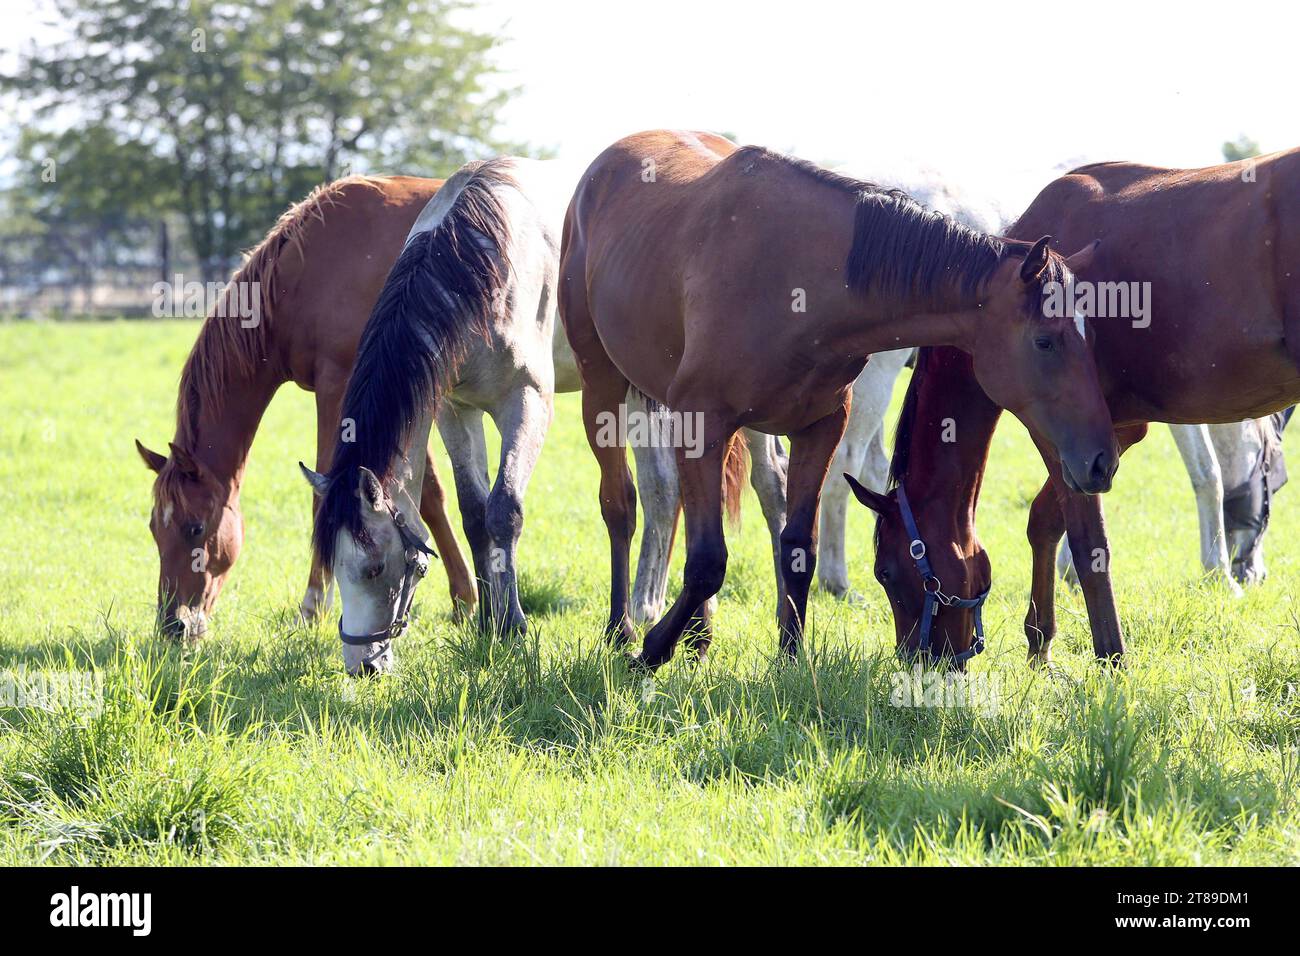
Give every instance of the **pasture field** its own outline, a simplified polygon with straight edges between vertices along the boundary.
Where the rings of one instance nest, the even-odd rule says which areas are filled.
[[[580,429],[578,396],[564,396],[528,497],[520,561],[533,628],[525,641],[497,645],[453,624],[440,568],[420,588],[415,626],[399,643],[399,673],[373,682],[344,676],[332,618],[315,628],[295,621],[307,569],[309,494],[295,463],[315,454],[312,399],[290,385],[274,400],[254,448],[244,490],[246,544],[204,644],[188,656],[151,635],[158,557],[147,528],[151,476],[134,453],[133,437],[159,449],[172,434],[176,379],[198,323],[0,324],[0,672],[74,671],[102,687],[102,707],[85,711],[0,707],[0,863],[191,864],[1283,864],[1300,862],[1300,486],[1280,492],[1267,542],[1268,582],[1236,600],[1200,581],[1193,496],[1167,430],[1159,426],[1124,461],[1107,507],[1130,656],[1122,674],[1095,665],[1081,597],[1063,590],[1053,673],[1029,670],[1021,627],[1030,579],[1025,516],[1044,471],[1019,423],[1004,418],[982,495],[979,529],[994,562],[994,587],[986,613],[991,649],[971,664],[984,692],[974,707],[896,707],[898,664],[884,594],[870,577],[871,521],[855,503],[850,526],[851,575],[864,600],[851,606],[814,592],[807,654],[795,665],[776,667],[771,554],[752,493],[739,529],[729,533],[731,557],[710,658],[697,667],[677,658],[651,684],[632,676],[600,640],[608,584],[607,541],[596,500],[596,469]],[[1287,449],[1300,462],[1294,428]]]

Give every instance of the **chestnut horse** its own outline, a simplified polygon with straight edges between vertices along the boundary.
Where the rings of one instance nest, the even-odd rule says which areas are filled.
[[[160,623],[166,632],[192,642],[200,637],[243,543],[240,497],[247,457],[263,414],[278,388],[288,380],[316,394],[318,467],[330,462],[339,428],[341,402],[362,330],[409,227],[442,184],[434,179],[352,177],[321,187],[287,211],[236,273],[226,294],[244,284],[260,291],[258,322],[249,324],[216,306],[203,324],[181,374],[177,405],[177,426],[168,457],[135,443],[147,466],[156,473],[150,527],[160,554],[158,605]],[[475,605],[476,588],[445,514],[444,495],[432,467],[425,474],[421,510],[442,555],[454,605]],[[314,560],[301,610],[309,620],[326,609],[330,579]]]
[[[1233,422],[1268,414],[1300,400],[1300,267],[1300,168],[1300,149],[1191,171],[1125,163],[1094,164],[1077,169],[1046,186],[1010,232],[1023,238],[1050,229],[1070,244],[1101,241],[1091,261],[1077,270],[1079,282],[1149,283],[1148,312],[1138,321],[1119,315],[1090,322],[1100,377],[1122,449],[1141,439],[1152,420],[1174,423]],[[858,498],[878,513],[876,571],[889,596],[900,646],[915,632],[925,609],[924,582],[907,554],[910,541],[919,537],[928,546],[933,572],[958,599],[971,600],[989,585],[988,558],[975,533],[974,517],[981,475],[996,419],[995,396],[982,397],[975,370],[958,355],[936,353],[923,360],[942,372],[917,375],[909,391],[900,440],[895,449],[894,490],[884,497],[855,488]],[[1111,583],[1111,559],[1100,499],[1072,492],[1051,455],[1044,454],[1050,476],[1030,509],[1028,535],[1033,551],[1032,600],[1024,624],[1031,662],[1047,663],[1055,630],[1053,559],[1057,542],[1065,531],[1086,600],[1096,657],[1117,662],[1125,647]],[[948,650],[957,655],[971,645],[974,616],[968,607],[939,607],[936,620]],[[957,454],[941,442],[939,421],[956,415]],[[904,491],[918,532],[909,531],[899,504]],[[1041,453],[1049,451],[1041,436],[1034,435]]]
[[[787,516],[780,538],[784,598],[779,620],[781,650],[797,653],[815,561],[816,526],[821,486],[846,424],[852,384],[873,351],[947,343],[970,350],[981,385],[1059,449],[1065,475],[1084,492],[1106,490],[1117,460],[1110,417],[1102,400],[1090,351],[1070,318],[1044,319],[1040,305],[1044,283],[1069,281],[1073,265],[1049,250],[1047,236],[1033,244],[995,239],[925,210],[910,199],[807,163],[706,133],[655,131],[624,138],[598,156],[580,182],[565,220],[560,273],[560,312],[582,376],[584,424],[601,471],[600,500],[612,547],[610,639],[625,643],[633,632],[627,619],[629,546],[635,523],[634,491],[623,445],[607,428],[631,386],[698,424],[699,445],[677,450],[687,538],[684,585],[672,607],[647,635],[637,664],[653,670],[669,659],[688,625],[696,653],[707,650],[709,632],[695,628],[701,606],[722,587],[727,555],[722,526],[724,474],[731,444],[742,426],[790,437]]]

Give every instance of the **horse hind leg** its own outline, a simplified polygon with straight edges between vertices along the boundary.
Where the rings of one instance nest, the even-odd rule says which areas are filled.
[[[668,570],[681,505],[674,449],[658,444],[637,443],[633,448],[636,465],[636,480],[645,521],[642,533],[631,606],[631,617],[635,624],[642,625],[653,623],[662,614],[666,598]],[[648,399],[634,389],[627,392],[628,410],[646,414],[651,412]]]
[[[779,618],[779,639],[781,651],[791,659],[797,655],[805,627],[807,599],[816,564],[817,533],[819,503],[829,466],[844,432],[849,415],[849,400],[841,408],[790,437],[791,444],[787,491],[787,520],[781,535],[781,570],[783,575],[785,598]]]
[[[822,588],[837,597],[849,597],[850,593],[846,554],[846,522],[849,487],[840,475],[849,473],[873,491],[884,492],[888,479],[889,460],[883,444],[884,419],[896,380],[912,350],[894,350],[873,355],[854,383],[848,421],[829,471],[829,478],[822,492],[818,542],[818,581]]]
[[[1200,532],[1201,562],[1209,580],[1224,587],[1235,596],[1242,593],[1240,586],[1232,579],[1223,518],[1223,490],[1221,470],[1207,425],[1169,425],[1170,429],[1188,474],[1196,499]]]
[[[490,552],[486,515],[489,486],[487,472],[486,447],[481,410],[450,400],[440,403],[437,413],[438,429],[451,461],[463,529],[467,539],[479,589],[478,613],[480,626],[485,627],[491,622],[488,613],[489,602],[484,593],[489,576]]]
[[[530,386],[511,394],[493,417],[502,436],[501,456],[496,482],[485,504],[485,523],[489,549],[487,601],[492,628],[504,634],[518,634],[526,631],[526,620],[519,599],[516,565],[518,540],[522,532],[524,515],[523,502],[527,486],[548,431],[552,413],[551,397]]]
[[[859,478],[866,461],[869,443],[866,427],[870,424],[851,412],[843,441],[837,447],[822,494],[820,516],[817,567],[817,580],[822,589],[838,598],[848,598],[850,589],[846,553],[846,523],[849,486],[841,476],[846,473]],[[875,491],[884,491],[882,486],[867,481],[867,486]]]
[[[778,617],[784,602],[784,586],[780,560],[780,536],[786,520],[786,486],[788,461],[781,453],[775,437],[745,428],[744,437],[749,449],[751,463],[750,472],[751,484],[759,500],[771,541],[774,571],[777,591],[776,607]]]

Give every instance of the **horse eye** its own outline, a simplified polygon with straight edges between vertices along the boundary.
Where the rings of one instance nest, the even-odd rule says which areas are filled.
[[[367,568],[364,572],[364,577],[367,579],[375,579],[382,575],[384,571],[384,563],[380,563]]]
[[[187,537],[194,538],[201,537],[204,531],[204,522],[190,522],[184,526],[183,532]]]
[[[877,579],[882,585],[889,581],[890,577],[888,569],[883,568],[876,572]]]
[[[1035,348],[1044,352],[1051,352],[1054,348],[1054,344],[1051,338],[1046,336],[1038,336],[1034,342]]]

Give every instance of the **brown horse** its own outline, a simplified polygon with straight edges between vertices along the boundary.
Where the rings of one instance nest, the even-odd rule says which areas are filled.
[[[1010,233],[1022,238],[1049,229],[1069,243],[1101,242],[1090,264],[1078,270],[1078,283],[1124,283],[1109,290],[1149,291],[1145,314],[1098,317],[1090,326],[1100,375],[1122,449],[1142,439],[1148,423],[1232,422],[1266,415],[1300,399],[1300,201],[1300,149],[1197,170],[1172,170],[1126,163],[1097,164],[1077,169],[1045,187]],[[974,516],[982,472],[997,416],[968,363],[937,352],[924,361],[944,371],[918,373],[909,389],[895,451],[894,486],[904,489],[938,576],[960,598],[971,599],[989,584],[988,558],[975,534]],[[1056,545],[1065,531],[1087,604],[1096,656],[1117,661],[1125,648],[1110,578],[1111,557],[1100,500],[1070,491],[1051,455],[1045,455],[1050,477],[1030,508],[1028,535],[1033,551],[1032,594],[1025,624],[1031,662],[1047,663],[1055,630],[1053,557]],[[900,645],[916,631],[924,604],[923,583],[906,554],[909,540],[896,489],[886,496],[858,494],[878,514],[876,572],[890,598]],[[936,619],[951,652],[960,653],[971,644],[971,610],[941,608]],[[941,443],[937,422],[951,415],[957,420],[958,455]]]
[[[635,523],[633,488],[622,443],[609,432],[630,385],[695,422],[700,441],[677,451],[688,541],[684,585],[675,603],[647,635],[639,664],[654,669],[669,659],[688,625],[696,652],[706,650],[710,636],[699,628],[699,609],[723,583],[727,555],[722,526],[724,472],[730,444],[741,426],[789,436],[788,511],[780,543],[784,596],[780,617],[780,645],[788,656],[797,652],[815,560],[815,526],[822,483],[845,426],[852,383],[872,352],[924,344],[953,344],[971,352],[978,380],[1003,404],[1057,444],[1069,480],[1088,493],[1108,488],[1118,456],[1089,350],[1070,319],[1043,319],[1039,305],[1044,282],[1069,280],[1073,265],[1048,250],[1046,236],[1035,243],[1004,242],[927,211],[903,195],[829,172],[812,164],[707,134],[658,131],[626,137],[602,153],[588,169],[569,207],[562,243],[560,309],[583,379],[583,414],[590,444],[601,468],[600,502],[612,545],[610,637],[621,643],[631,636],[627,618],[629,545]]]
[[[181,374],[175,435],[167,457],[135,443],[147,466],[157,474],[150,527],[161,556],[157,606],[164,631],[192,642],[200,637],[244,540],[240,496],[248,453],[263,413],[280,386],[289,380],[316,395],[318,468],[330,462],[340,427],[339,410],[362,330],[412,222],[441,185],[440,179],[351,177],[320,188],[285,213],[236,274],[223,296],[251,288],[261,293],[256,324],[231,316],[219,301],[205,321]],[[431,465],[426,471],[420,513],[431,529],[446,568],[453,604],[473,607],[477,590],[447,519],[443,492]],[[310,620],[328,605],[331,582],[314,560],[301,610]]]

